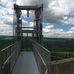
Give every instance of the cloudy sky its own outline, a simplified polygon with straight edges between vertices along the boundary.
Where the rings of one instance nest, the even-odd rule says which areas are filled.
[[[13,4],[15,3],[19,5],[35,5],[39,4],[38,5],[42,4],[44,5],[43,18],[43,33],[44,37],[56,37],[60,38],[58,37],[62,38],[60,37],[65,38],[74,38],[74,0],[0,0],[0,35],[12,35],[13,33],[13,13],[14,15]],[[22,18],[23,26],[33,26],[33,21],[34,17],[32,11],[30,13],[31,17],[30,15],[30,18],[26,18],[26,11],[22,11]],[[29,24],[31,25],[28,25]]]

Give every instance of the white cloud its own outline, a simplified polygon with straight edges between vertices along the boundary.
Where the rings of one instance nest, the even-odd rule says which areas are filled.
[[[1,1],[0,10],[0,35],[12,35],[13,33],[13,24],[12,26],[13,22],[13,0],[1,0],[0,3]]]
[[[27,15],[27,11],[26,10],[22,10],[22,16],[26,16]]]
[[[66,14],[69,12],[69,2],[72,0],[55,0],[51,2],[50,1],[49,6],[50,10],[56,15],[60,15],[63,14],[61,15]]]
[[[22,21],[22,25],[23,27],[27,27],[29,25],[27,21],[23,20]]]
[[[54,25],[49,25],[44,27],[47,29],[50,29],[54,27]]]
[[[70,30],[73,31],[74,31],[74,27],[71,27]]]
[[[72,34],[74,34],[74,27],[71,27],[69,31],[67,31],[67,33]]]
[[[61,38],[74,38],[74,27],[71,27],[68,31],[64,31],[64,29],[60,28],[62,29],[56,28],[52,25],[48,26],[47,26],[43,28],[43,33],[44,37],[48,37],[53,38],[51,37],[56,38],[54,37]]]
[[[45,22],[56,23],[60,23],[58,24],[63,23],[68,24],[68,21],[64,21],[64,15],[66,15],[67,13],[67,16],[70,12],[74,12],[73,10],[74,8],[74,0],[49,0],[51,1],[47,0],[16,0],[16,3],[19,5],[33,5],[42,4],[43,2],[44,6],[44,12],[43,17],[45,18],[43,18]],[[73,18],[72,20],[70,19],[71,20],[70,24],[74,24],[72,22]],[[26,14],[26,13],[27,12],[23,13]]]
[[[21,5],[30,5],[32,3],[29,3],[33,0],[16,0],[16,4]]]
[[[57,23],[61,24],[59,23],[64,23],[64,14],[69,14],[70,12],[74,12],[73,9],[74,11],[74,0],[49,0],[51,1],[47,0],[18,0],[15,2],[19,5],[29,5],[42,4],[43,2],[44,6],[44,13],[43,17],[44,15],[44,20],[47,22]],[[0,6],[0,35],[11,35],[13,31],[12,30],[12,26],[11,26],[13,23],[13,2],[14,4],[13,0],[1,0],[1,2],[3,5],[4,6]],[[64,29],[60,28],[62,29],[57,28],[59,29],[55,29],[54,25],[49,23],[46,24],[45,22],[46,25],[43,27],[43,32],[44,36],[51,37],[69,37],[74,38],[74,27],[70,28],[68,31],[64,31]],[[23,19],[23,21],[22,19],[23,26],[27,26],[29,27],[33,26],[33,22],[29,22]],[[70,24],[74,24],[74,19],[72,18],[69,19]],[[26,15],[26,11],[21,12],[24,13],[21,15],[25,16]],[[33,13],[34,12],[30,12],[32,18],[33,16],[34,18]],[[65,19],[67,19],[66,17]]]
[[[0,35],[11,35],[9,36],[13,35],[13,29],[11,25],[1,24],[0,25]]]
[[[13,0],[0,0],[0,2],[6,3],[11,2],[13,2]]]
[[[5,15],[1,17],[0,16],[0,21],[7,25],[12,25],[13,23],[13,15]]]
[[[51,31],[52,28],[53,30],[54,26],[55,25],[48,25],[43,28],[43,32],[47,33]]]
[[[70,18],[68,21],[68,23],[74,25],[74,18]]]

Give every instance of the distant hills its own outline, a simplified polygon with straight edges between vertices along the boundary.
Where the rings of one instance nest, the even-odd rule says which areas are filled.
[[[13,36],[2,36],[1,34],[0,39],[0,40],[3,39],[13,39]]]
[[[74,40],[74,38],[46,38],[48,37],[44,38],[43,37],[44,41],[53,40]],[[0,39],[7,39],[5,38],[9,39],[13,39],[13,36],[6,36],[0,35]],[[31,38],[31,37],[30,36],[30,38]]]

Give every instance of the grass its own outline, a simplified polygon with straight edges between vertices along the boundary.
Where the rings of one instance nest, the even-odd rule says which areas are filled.
[[[59,39],[54,38],[56,39],[52,38],[54,39],[46,39],[44,42],[44,47],[51,51],[51,59],[54,60],[58,60],[68,58],[74,57],[74,39],[63,39],[57,38]]]
[[[44,41],[44,48],[45,46],[48,50],[53,51],[74,51],[74,39],[69,40],[63,39],[57,39],[59,40],[55,39],[57,40],[51,39],[53,40],[49,39],[51,40]]]
[[[56,52],[52,51],[51,54],[51,56],[56,56],[54,57],[58,58],[58,60],[61,59],[74,57],[74,52],[67,52],[69,51],[65,52]]]

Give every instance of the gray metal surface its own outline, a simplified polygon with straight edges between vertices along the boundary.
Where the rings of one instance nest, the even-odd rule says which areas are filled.
[[[34,56],[33,52],[21,52],[21,53],[16,63],[12,72],[12,74],[39,74],[39,73],[36,62]]]

